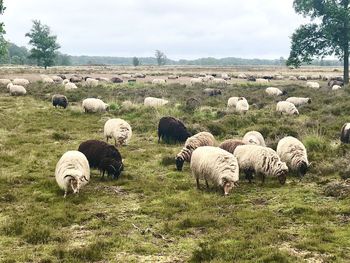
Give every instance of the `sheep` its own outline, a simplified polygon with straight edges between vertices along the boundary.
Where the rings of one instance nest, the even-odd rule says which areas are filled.
[[[344,84],[344,82],[343,81],[335,80],[330,80],[328,83],[328,87],[332,88],[334,85],[343,86]]]
[[[263,75],[262,78],[266,80],[273,80],[274,77],[271,75]]]
[[[265,83],[269,83],[269,80],[267,79],[261,78],[257,78],[256,81],[258,83],[263,83],[261,84]]]
[[[98,77],[94,79],[100,81],[98,82],[103,82],[107,83],[110,82],[110,79],[103,77]]]
[[[289,80],[295,81],[299,79],[298,78],[294,76],[289,76]]]
[[[6,86],[11,83],[11,80],[9,79],[0,79],[0,85]]]
[[[54,83],[54,80],[51,78],[47,76],[43,76],[42,78],[42,82],[45,83],[51,84]]]
[[[203,90],[203,93],[209,96],[211,96],[222,95],[222,94],[221,90],[217,89],[207,88]]]
[[[185,144],[181,151],[177,154],[175,158],[176,162],[176,167],[178,171],[182,171],[182,168],[185,161],[190,162],[192,153],[195,149],[201,146],[214,146],[216,142],[214,137],[211,133],[207,132],[200,132],[188,138],[185,142]]]
[[[276,107],[276,111],[281,113],[281,116],[284,112],[285,113],[288,115],[299,115],[299,112],[295,105],[293,103],[286,101],[281,101],[277,103]]]
[[[123,80],[121,78],[115,77],[113,77],[109,80],[113,83],[123,83]]]
[[[169,80],[179,79],[179,76],[175,75],[171,75],[169,76],[168,77]]]
[[[306,88],[307,87],[315,89],[319,89],[320,87],[319,83],[310,81],[309,80],[306,84]]]
[[[301,80],[306,81],[307,80],[307,76],[301,75],[296,78],[299,80]]]
[[[208,180],[209,181],[222,188],[225,196],[229,194],[229,193],[234,187],[238,185],[239,175],[239,168],[237,160],[233,155],[219,148],[210,146],[203,146],[198,148],[193,151],[192,156],[190,163],[190,168],[193,176],[196,180],[197,189],[200,189],[199,179],[204,179],[206,183],[207,188],[209,188]]]
[[[236,109],[237,102],[240,100],[245,100],[245,101],[247,100],[243,97],[230,97],[228,100],[227,104],[227,108],[229,109],[232,108]]]
[[[247,75],[243,73],[242,73],[238,75],[237,78],[242,79],[247,79]]]
[[[131,138],[132,134],[132,129],[130,125],[126,121],[122,119],[117,118],[115,119],[110,119],[105,122],[104,129],[104,137],[108,143],[109,138],[114,139],[115,145],[127,145],[127,144]]]
[[[59,77],[63,80],[67,79],[65,75],[63,74],[58,74],[57,77]]]
[[[341,131],[340,140],[341,142],[346,144],[350,143],[350,123],[346,123],[342,126]]]
[[[222,79],[227,80],[231,80],[231,77],[226,73],[222,73],[221,76]]]
[[[199,78],[203,81],[202,82],[208,83],[207,82],[214,80],[214,77],[210,75],[206,75],[208,76],[201,77]]]
[[[332,88],[333,91],[337,90],[342,89],[342,87],[338,85],[333,85]]]
[[[300,177],[303,177],[306,173],[308,169],[309,165],[306,149],[302,142],[292,136],[288,136],[280,140],[278,143],[276,151],[280,158],[282,162],[285,162],[290,170],[297,172]]]
[[[52,96],[52,102],[53,106],[57,108],[57,106],[63,107],[65,109],[68,105],[68,100],[66,96],[60,94],[56,94]]]
[[[280,89],[273,87],[268,87],[268,89],[267,87],[265,91],[268,95],[273,96],[278,96],[285,95],[286,93],[286,91],[281,91]]]
[[[88,98],[83,100],[82,104],[83,110],[84,108],[85,113],[94,112],[104,112],[108,111],[109,107],[110,106],[102,101],[102,100],[94,98]]]
[[[53,76],[52,79],[55,83],[61,84],[63,82],[63,78],[59,76]]]
[[[69,82],[65,84],[65,89],[66,91],[69,90],[77,89],[78,88],[75,83]]]
[[[202,78],[194,78],[190,79],[191,86],[192,85],[194,85],[199,84],[204,82]]]
[[[264,138],[260,132],[256,131],[248,131],[243,137],[242,142],[249,145],[259,145],[264,147],[266,146]]]
[[[292,103],[297,107],[305,104],[309,104],[311,103],[311,99],[310,98],[296,97],[290,97],[286,99],[286,101]]]
[[[124,78],[132,78],[132,75],[130,74],[125,73],[125,74],[120,75]]]
[[[62,82],[63,85],[67,85],[65,84],[70,83],[68,79],[64,79]]]
[[[256,82],[256,78],[253,76],[249,76],[248,78],[247,76],[247,81],[249,81]]]
[[[83,78],[77,75],[75,75],[73,76],[69,79],[70,82],[75,83],[82,82],[83,79],[81,79]]]
[[[220,144],[219,148],[223,149],[232,154],[233,154],[237,146],[241,145],[245,145],[245,143],[241,140],[231,139],[227,139],[229,140],[226,140]]]
[[[152,82],[152,84],[158,84],[159,85],[166,84],[166,80],[164,79],[153,79]]]
[[[120,175],[124,168],[121,155],[116,147],[107,143],[103,141],[95,140],[89,140],[82,142],[79,146],[78,151],[83,153],[86,157],[89,163],[90,168],[98,168],[103,179],[105,172],[114,179],[118,179]]]
[[[239,100],[236,105],[236,111],[240,113],[246,113],[249,109],[249,105],[247,101],[248,100]]]
[[[274,150],[270,148],[257,145],[240,145],[242,146],[237,146],[234,152],[234,156],[237,158],[240,169],[244,171],[245,174],[250,183],[253,178],[252,174],[261,175],[262,182],[263,184],[265,180],[265,176],[270,176],[277,177],[282,185],[285,183],[288,170],[286,163],[282,162],[277,154]]]
[[[21,79],[17,78],[19,79],[15,79],[11,82],[15,85],[25,86],[29,84],[29,81],[26,79]]]
[[[64,198],[65,198],[68,192],[70,186],[72,189],[74,194],[79,192],[81,188],[89,182],[90,178],[90,172],[89,163],[85,155],[78,151],[68,151],[63,154],[56,165],[55,174],[56,181],[60,188],[65,191]]]
[[[25,88],[23,86],[19,85],[15,85],[10,83],[9,86],[9,91],[12,96],[16,96],[25,95],[27,92]]]
[[[144,100],[144,106],[151,107],[160,107],[165,105],[168,104],[169,101],[164,99],[157,98],[151,97],[146,97]]]
[[[160,139],[168,143],[171,141],[174,142],[185,142],[188,138],[192,136],[192,134],[191,133],[187,131],[187,129],[183,123],[179,120],[173,117],[162,117],[159,122],[158,127],[158,144],[160,141]]]
[[[284,78],[284,76],[280,75],[275,75],[274,78],[276,80],[283,80]]]
[[[99,81],[95,79],[91,78],[87,78],[85,81],[85,84],[89,87],[95,87],[99,85]]]
[[[141,73],[135,73],[133,76],[133,77],[138,78],[144,78],[147,76],[145,74]]]
[[[219,78],[215,78],[211,80],[212,83],[219,84],[227,84],[227,81],[224,79]]]

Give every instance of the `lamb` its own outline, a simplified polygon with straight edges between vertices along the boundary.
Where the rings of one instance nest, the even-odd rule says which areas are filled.
[[[56,166],[55,173],[56,182],[58,183],[59,187],[65,191],[64,198],[65,198],[68,192],[70,186],[72,189],[74,194],[79,192],[81,188],[89,182],[90,178],[90,172],[89,163],[87,159],[84,154],[78,151],[69,151],[62,155]]]
[[[241,140],[231,139],[227,139],[229,140],[226,140],[222,143],[221,143],[219,147],[224,150],[225,150],[230,153],[233,154],[237,146],[241,145],[245,145],[245,143]]]
[[[236,105],[236,111],[240,113],[246,113],[249,109],[249,105],[247,101],[248,100],[239,100]]]
[[[166,80],[164,79],[153,79],[152,82],[152,84],[157,84],[161,85],[162,84],[166,84]]]
[[[227,107],[228,109],[232,108],[236,109],[237,102],[240,100],[245,100],[245,101],[247,100],[243,97],[230,97],[228,100]]]
[[[77,87],[75,83],[69,82],[65,84],[65,89],[66,91],[69,90],[77,89]]]
[[[207,132],[201,132],[192,136],[187,139],[184,146],[181,151],[177,154],[175,158],[176,162],[176,167],[178,171],[182,171],[182,168],[185,161],[190,162],[192,153],[196,148],[203,146],[214,146],[216,142],[214,137],[211,133]]]
[[[265,91],[268,95],[273,96],[278,96],[285,95],[286,93],[286,91],[283,91],[283,93],[280,89],[273,87],[268,87],[268,89],[267,87]]]
[[[91,78],[87,78],[85,84],[90,87],[95,87],[99,85],[99,81],[95,79]]]
[[[332,88],[333,91],[341,89],[342,87],[338,85],[333,85]]]
[[[29,81],[26,79],[22,79],[16,78],[18,79],[14,79],[12,83],[15,85],[25,86],[29,84]]]
[[[306,84],[306,88],[307,87],[315,89],[319,89],[320,87],[319,83],[310,81],[309,80]]]
[[[224,195],[228,195],[233,188],[238,185],[239,175],[239,168],[237,160],[233,155],[219,148],[210,146],[203,146],[198,148],[193,151],[190,166],[193,176],[196,180],[197,188],[200,189],[199,183],[199,179],[204,179],[206,183],[207,188],[209,188],[208,180],[223,189]]]
[[[282,113],[280,114],[286,113],[288,115],[299,115],[299,112],[295,105],[293,103],[286,101],[281,101],[279,102],[278,102],[276,107],[276,111]]]
[[[0,79],[0,85],[7,86],[10,82],[11,84],[11,80],[9,79]]]
[[[203,90],[203,93],[209,96],[223,95],[222,94],[222,93],[220,89],[217,89],[207,88]]]
[[[168,143],[171,142],[184,142],[192,135],[191,133],[187,131],[187,129],[183,123],[179,120],[173,117],[162,117],[159,122],[158,129],[158,144],[160,141],[160,139]]]
[[[120,175],[124,168],[121,155],[116,147],[107,143],[103,141],[95,140],[89,140],[84,142],[79,145],[78,151],[85,155],[89,163],[90,168],[97,168],[100,172],[103,178],[106,171],[108,176],[112,176],[114,179],[118,179]]]
[[[168,104],[169,101],[164,99],[157,98],[151,97],[146,97],[144,100],[144,106],[151,107],[160,107],[165,105]]]
[[[246,176],[250,183],[253,178],[253,172],[257,175],[261,175],[262,182],[263,184],[265,180],[265,176],[270,176],[277,177],[281,185],[285,183],[288,170],[286,163],[282,162],[277,154],[274,150],[270,148],[257,145],[241,145],[236,148],[233,155],[237,158],[240,169],[243,170]]]
[[[92,112],[96,113],[97,112],[104,112],[108,111],[109,107],[110,106],[102,101],[102,100],[94,98],[88,98],[83,100],[82,105],[83,108],[86,113]]]
[[[8,87],[9,87],[9,91],[12,96],[16,96],[25,95],[27,92],[25,88],[23,86],[19,85],[15,85],[10,83]]]
[[[65,109],[68,105],[68,100],[66,96],[60,94],[56,94],[52,96],[52,102],[53,106],[57,108],[57,106],[63,107]]]
[[[341,135],[340,138],[341,142],[346,144],[350,143],[350,123],[345,123],[342,127],[341,131]]]
[[[295,171],[299,174],[300,177],[303,177],[306,173],[308,169],[309,165],[306,149],[302,142],[292,136],[288,136],[280,140],[278,143],[276,151],[280,158],[282,162],[285,162],[290,170]]]
[[[112,139],[113,137],[116,146],[119,145],[127,145],[127,144],[130,139],[132,135],[132,130],[130,125],[125,120],[117,118],[118,119],[110,119],[105,123],[104,128],[104,136],[107,141],[107,143],[110,138]]]
[[[242,140],[243,143],[250,145],[259,145],[264,147],[266,146],[264,138],[260,132],[256,131],[248,131],[244,136]]]
[[[311,103],[311,99],[310,98],[296,97],[289,97],[291,98],[287,98],[286,101],[294,104],[296,107]]]

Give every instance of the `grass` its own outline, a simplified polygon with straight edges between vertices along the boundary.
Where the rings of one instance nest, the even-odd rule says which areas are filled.
[[[203,88],[175,84],[158,87],[147,84],[97,86],[93,89],[82,87],[75,91],[64,92],[61,86],[51,86],[40,83],[31,84],[26,97],[9,97],[5,88],[0,88],[0,261],[5,262],[302,262],[308,259],[320,262],[350,262],[350,202],[349,196],[340,198],[324,189],[331,182],[341,182],[348,165],[350,147],[338,143],[340,128],[348,119],[350,112],[348,91],[331,92],[323,88],[318,92],[287,82],[279,86],[288,91],[288,96],[307,96],[312,98],[312,104],[302,107],[298,117],[280,116],[274,112],[276,98],[267,97],[264,93],[264,87],[244,84],[222,87],[223,95],[219,97],[206,97],[200,92]],[[268,145],[275,148],[279,139],[287,135],[296,136],[304,142],[308,150],[312,168],[302,182],[290,175],[286,185],[280,186],[276,180],[269,178],[263,187],[258,180],[251,185],[242,179],[239,187],[229,197],[223,197],[218,188],[198,191],[190,174],[189,165],[185,164],[183,173],[176,171],[173,158],[182,146],[178,144],[158,144],[156,131],[159,118],[169,115],[182,119],[192,132],[208,130],[215,134],[218,141],[235,137],[242,137],[248,130],[259,130],[265,137]],[[77,196],[69,195],[65,200],[54,179],[55,164],[65,151],[77,149],[81,142],[88,139],[102,139],[103,125],[108,117],[118,117],[127,120],[133,128],[133,136],[129,145],[120,149],[125,165],[125,170],[118,181],[100,179],[98,171],[92,169],[92,180]],[[110,113],[101,114],[83,114],[79,104],[82,99],[91,96],[99,97],[112,105]],[[244,116],[225,112],[226,102],[230,96],[245,96],[251,105],[251,110]],[[155,110],[138,105],[134,107],[123,107],[121,102],[128,100],[140,104],[145,96],[165,97],[171,101],[169,106]],[[53,93],[65,93],[71,102],[67,110],[53,108],[49,101]],[[189,97],[200,99],[201,107],[190,111],[183,106]]]

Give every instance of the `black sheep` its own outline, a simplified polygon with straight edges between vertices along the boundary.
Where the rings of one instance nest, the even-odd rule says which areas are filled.
[[[57,106],[63,107],[65,109],[68,105],[68,100],[66,96],[58,94],[54,94],[52,98],[52,102],[53,106],[57,108]]]
[[[179,120],[175,118],[171,117],[162,117],[159,122],[158,129],[158,142],[159,144],[161,137],[166,143],[175,142],[182,142],[187,141],[185,140],[192,135],[188,132],[187,129],[183,123]]]
[[[222,94],[221,90],[217,89],[207,88],[203,90],[204,94],[208,95],[209,96],[213,96],[222,95]]]
[[[112,77],[111,80],[112,83],[123,83],[123,80],[117,77]]]
[[[85,155],[89,162],[90,168],[95,168],[99,169],[103,178],[106,171],[108,175],[113,176],[113,179],[118,179],[123,168],[122,158],[118,150],[115,146],[109,144],[103,141],[95,140],[89,140],[80,144],[78,151],[82,152]]]

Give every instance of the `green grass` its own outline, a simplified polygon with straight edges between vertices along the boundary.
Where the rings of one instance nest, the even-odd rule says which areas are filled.
[[[82,87],[75,91],[64,92],[62,86],[51,86],[40,83],[31,84],[26,97],[9,97],[4,87],[0,89],[0,262],[302,262],[307,259],[323,262],[350,262],[350,202],[349,197],[338,198],[323,191],[330,182],[341,181],[348,166],[350,147],[338,144],[341,125],[350,120],[349,91],[330,92],[323,88],[317,92],[288,82],[281,87],[288,91],[288,96],[307,96],[312,98],[312,104],[302,107],[298,117],[280,116],[274,112],[276,99],[265,96],[264,87],[244,84],[224,87],[222,96],[213,98],[205,97],[201,91],[204,87],[193,87],[182,85],[169,85],[158,87],[147,84],[99,86],[93,89]],[[268,145],[275,148],[279,139],[290,134],[304,141],[313,167],[302,182],[290,175],[285,186],[280,186],[276,180],[269,178],[263,187],[257,179],[252,185],[241,179],[240,187],[227,197],[222,196],[219,189],[197,190],[189,169],[189,164],[185,164],[183,173],[175,170],[174,157],[181,148],[179,144],[157,144],[157,125],[160,118],[169,115],[182,119],[192,132],[211,131],[219,141],[230,138],[243,136],[248,130],[259,130],[265,137]],[[100,179],[98,171],[92,169],[92,180],[77,196],[69,195],[65,200],[54,179],[55,164],[66,150],[75,150],[83,140],[103,138],[103,124],[109,116],[126,119],[133,127],[133,136],[129,145],[119,148],[125,162],[125,170],[118,181]],[[110,113],[101,114],[83,114],[79,104],[82,98],[97,96],[112,105]],[[245,96],[251,104],[251,110],[244,116],[225,112],[227,99],[231,96]],[[164,97],[170,100],[170,105],[157,110],[145,108],[141,105],[123,108],[121,102],[128,100],[140,104],[146,96]],[[53,93],[65,93],[71,102],[67,110],[53,108],[49,101]],[[189,111],[184,105],[189,96],[200,99],[202,106],[198,109]]]

